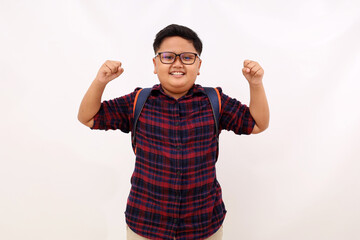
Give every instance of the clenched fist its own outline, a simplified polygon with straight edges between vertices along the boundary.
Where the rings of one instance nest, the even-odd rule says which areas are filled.
[[[122,68],[121,67],[121,62],[117,61],[107,60],[100,68],[97,74],[96,79],[102,83],[104,83],[106,84],[114,79],[118,77],[123,73],[124,69]]]
[[[245,60],[244,63],[244,67],[242,70],[243,74],[250,84],[255,84],[253,85],[261,84],[264,73],[264,71],[261,66],[257,62],[249,60]]]

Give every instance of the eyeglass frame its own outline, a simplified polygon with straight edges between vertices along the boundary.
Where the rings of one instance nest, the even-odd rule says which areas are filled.
[[[160,62],[164,64],[173,64],[176,60],[176,59],[179,55],[179,58],[182,64],[187,65],[193,65],[195,62],[197,57],[198,59],[199,57],[199,61],[200,59],[199,54],[191,52],[185,52],[178,54],[177,54],[173,52],[159,52],[155,55],[155,59],[158,56],[160,56]],[[162,54],[163,53],[171,53],[175,55],[174,61],[170,63],[164,63],[161,58],[160,54]],[[190,53],[195,55],[194,62],[190,64],[188,63],[184,63],[181,57],[182,54],[186,54],[184,53]]]

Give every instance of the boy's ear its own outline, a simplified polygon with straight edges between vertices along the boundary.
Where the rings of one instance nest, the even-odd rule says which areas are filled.
[[[154,74],[157,74],[156,67],[156,62],[155,58],[153,58],[154,70]]]
[[[199,61],[198,71],[197,75],[200,75],[200,69],[202,61],[200,58]]]

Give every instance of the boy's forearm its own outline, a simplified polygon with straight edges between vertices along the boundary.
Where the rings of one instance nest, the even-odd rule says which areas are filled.
[[[264,88],[263,84],[259,84],[250,84],[250,102],[249,109],[250,107],[250,112],[255,121],[257,126],[260,130],[261,131],[263,131],[268,127],[269,123],[269,108]]]
[[[99,110],[101,105],[101,98],[106,85],[106,84],[100,82],[95,79],[92,83],[88,90],[83,98],[82,102],[81,102],[78,114],[78,120],[82,123],[86,125],[90,122]]]
[[[90,127],[94,126],[93,125],[93,119],[99,110],[101,106],[101,98],[106,85],[114,79],[118,77],[122,74],[124,70],[121,66],[121,62],[111,60],[107,60],[100,68],[95,79],[92,83],[85,95],[81,103],[78,114],[78,120],[82,123]]]

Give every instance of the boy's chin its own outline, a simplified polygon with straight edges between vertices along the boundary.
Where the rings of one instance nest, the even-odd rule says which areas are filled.
[[[194,81],[189,81],[188,79],[184,78],[170,78],[165,81],[161,81],[159,82],[163,85],[167,85],[168,87],[175,88],[187,88],[187,86],[191,86],[190,87],[193,85]]]
[[[194,83],[186,82],[188,83],[172,83],[162,84],[162,87],[174,93],[179,93],[186,92],[191,89]]]

